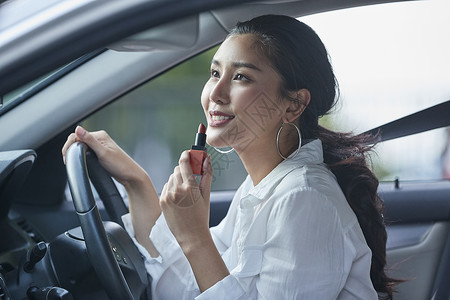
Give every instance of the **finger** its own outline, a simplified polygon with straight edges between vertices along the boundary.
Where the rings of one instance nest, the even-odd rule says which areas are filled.
[[[205,199],[209,198],[210,197],[206,197],[210,192],[211,188],[211,184],[213,175],[213,171],[211,161],[211,157],[209,154],[206,159],[204,161],[202,168],[203,173],[199,186],[200,190],[202,194]]]
[[[64,145],[63,146],[62,151],[63,161],[65,165],[65,157],[68,149],[76,140],[76,135],[73,133],[69,135]]]
[[[175,177],[174,174],[171,174],[169,177],[168,182],[165,184],[167,185],[166,189],[166,193],[173,189],[174,186],[176,186],[174,177]]]
[[[177,191],[178,184],[177,186],[176,179],[177,181],[175,174],[171,174],[168,181],[165,186],[164,201],[163,203],[166,205],[174,204],[178,204],[179,200],[180,202],[182,200],[177,196],[181,195],[175,191]]]
[[[77,140],[86,144],[98,155],[96,156],[101,156],[101,154],[104,149],[104,147],[94,135],[86,130],[82,127],[78,125],[75,131],[75,132]]]
[[[162,206],[166,203],[167,187],[168,183],[164,184],[161,194],[159,198],[160,202],[160,206],[162,209]]]
[[[190,162],[189,151],[185,151],[180,155],[179,165],[183,183],[187,183],[190,185],[197,185],[197,183],[195,179],[195,177],[192,172],[192,167],[191,169]]]
[[[177,166],[174,169],[174,174],[173,172],[174,179],[174,183],[179,185],[183,183],[183,181],[180,168],[181,167]]]

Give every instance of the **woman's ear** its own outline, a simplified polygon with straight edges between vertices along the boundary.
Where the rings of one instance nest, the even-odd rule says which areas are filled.
[[[305,89],[302,89],[291,93],[292,97],[293,98],[297,100],[289,100],[289,104],[286,109],[283,119],[284,122],[292,122],[298,118],[303,112],[306,108],[310,101],[311,96],[309,90]]]

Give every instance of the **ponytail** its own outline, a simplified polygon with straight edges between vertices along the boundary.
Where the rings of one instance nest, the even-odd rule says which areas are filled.
[[[384,205],[377,193],[378,184],[378,180],[367,164],[367,155],[374,145],[375,137],[370,135],[362,135],[354,136],[350,134],[336,133],[319,126],[318,133],[318,138],[323,142],[324,161],[335,175],[340,186],[350,206],[354,212],[360,225],[366,241],[372,252],[372,261],[370,273],[372,283],[379,294],[380,299],[392,299],[394,286],[401,281],[395,279],[389,278],[385,272],[384,268],[386,264],[386,248],[387,234],[383,218],[383,213]]]

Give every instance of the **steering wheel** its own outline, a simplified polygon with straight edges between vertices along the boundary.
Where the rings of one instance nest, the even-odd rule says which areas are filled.
[[[70,190],[72,195],[74,206],[80,221],[89,259],[99,279],[109,298],[115,300],[134,300],[133,295],[127,283],[117,262],[109,241],[95,201],[91,190],[86,163],[86,153],[87,147],[85,144],[77,142],[70,146],[66,154],[66,168]],[[143,262],[138,271],[140,277],[142,277],[142,269],[146,273]],[[110,204],[114,201],[108,200]],[[135,251],[139,250],[134,247]],[[127,236],[132,243],[131,239]]]

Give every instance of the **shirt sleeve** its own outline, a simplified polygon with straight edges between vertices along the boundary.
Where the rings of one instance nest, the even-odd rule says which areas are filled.
[[[130,215],[128,214],[122,217],[126,229],[143,256],[146,270],[152,278],[152,299],[194,299],[200,292],[194,276],[188,261],[170,230],[162,213],[152,228],[150,235],[151,240],[160,255],[155,258],[151,257],[147,250],[135,239]]]
[[[126,230],[141,253],[143,255],[146,269],[152,278],[152,289],[153,299],[196,299],[200,292],[193,273],[188,261],[183,252],[169,228],[162,213],[158,219],[152,229],[149,237],[155,247],[160,255],[155,258],[151,257],[147,250],[138,242],[134,236],[134,231],[131,220],[130,214],[122,216]],[[238,201],[234,200],[239,198],[242,188],[240,187],[237,191],[228,212],[226,216],[219,225],[211,229],[211,233],[215,244],[219,252],[222,254],[230,247],[236,216],[236,208]],[[212,291],[217,297],[218,293],[213,290],[217,290],[223,295],[223,299],[234,299],[228,297],[230,288],[234,289],[239,283],[233,278],[226,278],[218,283]],[[221,298],[212,298],[203,292],[201,299],[219,299]]]

